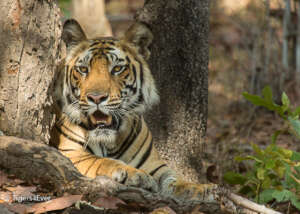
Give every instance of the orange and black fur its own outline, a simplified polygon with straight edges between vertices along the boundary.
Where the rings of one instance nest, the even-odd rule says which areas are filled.
[[[188,192],[188,197],[192,196],[197,197],[214,187],[214,185],[198,185],[185,182],[177,178],[176,174],[160,158],[153,144],[152,135],[143,118],[144,112],[159,101],[154,81],[146,61],[150,54],[148,47],[153,39],[150,31],[144,24],[136,23],[126,32],[122,39],[108,38],[87,39],[80,25],[74,20],[68,20],[64,25],[62,37],[67,47],[67,56],[59,71],[55,94],[57,121],[52,133],[51,143],[70,159],[82,174],[93,178],[99,175],[106,175],[118,182],[168,194]]]

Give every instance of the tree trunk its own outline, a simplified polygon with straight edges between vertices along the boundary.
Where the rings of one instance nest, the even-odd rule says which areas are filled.
[[[72,15],[80,24],[83,28],[84,30],[87,34],[88,38],[93,38],[103,36],[112,36],[112,32],[111,27],[105,15],[105,5],[104,0],[73,0],[72,3]]]
[[[194,181],[202,181],[204,168],[202,167],[201,158],[203,138],[206,130],[207,105],[208,85],[207,81],[208,69],[208,38],[209,16],[209,0],[171,0],[167,1],[155,0],[146,1],[143,9],[137,14],[137,19],[148,24],[152,30],[155,38],[151,53],[150,66],[158,85],[161,101],[159,105],[147,119],[151,121],[150,126],[158,143],[157,147],[163,157],[167,159],[170,165],[190,179]]]
[[[55,67],[59,57],[60,31],[59,10],[54,1],[42,0],[38,1],[34,0],[2,0],[0,3],[0,53],[0,129],[7,135],[12,135],[33,140],[47,142],[49,138],[49,131],[54,121],[54,117],[50,112],[50,108],[52,104],[51,93],[54,76]]]

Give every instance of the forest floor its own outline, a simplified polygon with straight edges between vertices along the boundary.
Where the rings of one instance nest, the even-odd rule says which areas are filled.
[[[251,145],[253,143],[258,145],[263,149],[271,144],[271,138],[274,132],[278,130],[286,130],[287,126],[283,120],[278,116],[264,109],[255,107],[251,104],[241,100],[240,102],[230,102],[224,95],[211,92],[209,102],[214,103],[209,105],[209,111],[206,138],[207,150],[206,152],[214,154],[215,162],[222,171],[219,172],[221,177],[222,173],[231,170],[235,170],[239,171],[237,162],[236,164],[233,160],[235,156],[244,155],[248,155],[253,152]],[[289,134],[288,132],[285,132],[277,138],[277,145],[287,149],[289,149],[300,152],[300,147],[299,140]]]
[[[267,44],[266,27],[267,20],[264,6],[261,2],[257,4],[250,4],[233,12],[228,12],[218,5],[212,5],[210,36],[209,92],[208,119],[206,137],[206,147],[205,152],[211,161],[214,173],[210,172],[212,180],[220,184],[224,184],[223,176],[226,172],[231,171],[242,173],[253,168],[253,165],[246,165],[235,161],[234,158],[238,156],[245,156],[253,154],[252,144],[258,145],[261,149],[265,149],[271,142],[272,135],[279,130],[285,130],[277,139],[276,144],[277,146],[299,152],[300,148],[299,139],[293,136],[287,131],[289,127],[285,121],[276,114],[261,107],[256,107],[249,102],[242,96],[243,92],[260,95],[263,87],[269,85],[273,90],[275,103],[281,104],[280,96],[283,91],[287,94],[294,108],[300,105],[299,93],[293,78],[287,78],[280,87],[279,80],[284,72],[282,68],[280,54],[282,42],[281,39],[281,19],[275,16],[269,20],[271,24],[273,32],[271,37],[276,38],[272,44]],[[273,49],[268,68],[265,67],[266,51],[267,46]],[[287,210],[289,206],[286,203],[281,205],[281,209],[278,207],[283,213],[294,213]],[[272,5],[270,10],[276,11],[280,11],[280,7]],[[267,70],[267,73],[262,73]]]
[[[215,1],[211,8],[211,24],[209,40],[210,44],[209,85],[209,93],[208,118],[206,138],[207,150],[206,152],[214,154],[215,160],[219,169],[218,174],[221,180],[223,172],[230,170],[239,170],[237,165],[233,160],[234,156],[252,153],[251,143],[258,144],[262,149],[271,144],[271,138],[275,131],[282,130],[287,130],[287,124],[277,115],[265,109],[256,107],[244,99],[243,92],[253,93],[259,95],[264,86],[270,85],[273,90],[274,97],[280,97],[282,92],[285,91],[290,99],[292,107],[296,107],[300,105],[298,93],[292,78],[286,80],[281,92],[276,81],[279,75],[274,70],[270,69],[265,78],[265,85],[262,80],[259,86],[258,82],[260,77],[258,71],[254,77],[252,68],[254,64],[256,70],[264,70],[263,57],[265,52],[253,52],[254,43],[263,42],[262,49],[266,48],[264,42],[264,34],[256,34],[252,35],[252,31],[261,31],[265,26],[258,26],[265,21],[263,4],[261,2],[256,4],[246,4],[234,12],[230,12],[216,3],[221,1]],[[277,140],[277,145],[287,149],[296,151],[300,151],[300,147],[299,140],[292,136],[286,131],[281,134]],[[277,17],[271,20],[276,33],[280,34],[280,29],[277,25]],[[279,59],[275,57],[270,59],[270,65],[277,65]],[[281,52],[280,40],[277,44],[273,44],[272,48],[279,48],[274,51]],[[252,79],[255,84],[256,88],[251,88]],[[277,98],[276,103],[280,105],[280,99]],[[251,54],[259,54],[255,57]]]

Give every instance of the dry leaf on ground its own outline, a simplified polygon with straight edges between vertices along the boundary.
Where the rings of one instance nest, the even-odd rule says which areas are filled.
[[[6,203],[4,202],[12,203],[13,201],[13,196],[12,192],[2,191],[0,191],[0,203]]]
[[[82,195],[71,195],[69,196],[65,196],[58,198],[45,202],[35,204],[28,209],[27,211],[29,212],[33,212],[34,214],[38,214],[48,212],[46,211],[60,210],[69,207],[82,198]]]
[[[13,200],[16,201],[21,202],[26,200],[26,198],[29,198],[35,196],[32,193],[36,191],[36,187],[34,186],[21,186],[19,185],[15,187],[6,187],[4,188],[12,192],[13,196]]]
[[[116,209],[118,208],[118,204],[125,204],[125,202],[124,202],[118,198],[114,197],[101,197],[103,198],[99,198],[96,202],[93,203],[94,206],[102,207],[108,209]]]

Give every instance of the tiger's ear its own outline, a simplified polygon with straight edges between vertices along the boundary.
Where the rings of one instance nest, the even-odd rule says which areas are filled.
[[[77,21],[73,19],[69,19],[63,24],[62,38],[66,45],[68,50],[72,47],[76,46],[78,44],[82,41],[87,39],[86,35]]]
[[[153,35],[151,31],[145,24],[137,22],[130,27],[125,34],[124,38],[123,38],[125,41],[130,43],[137,47],[139,53],[147,60],[150,56],[150,54],[149,47],[152,42],[153,38]]]

